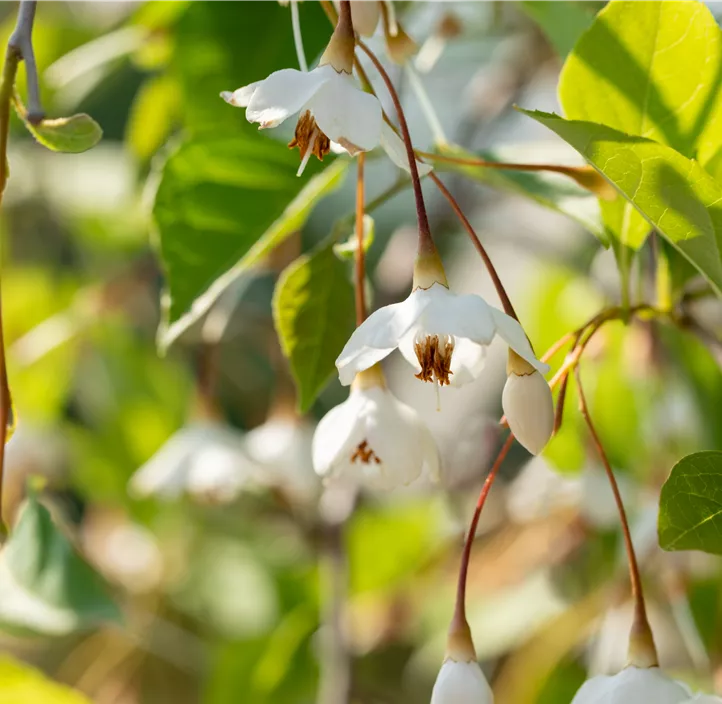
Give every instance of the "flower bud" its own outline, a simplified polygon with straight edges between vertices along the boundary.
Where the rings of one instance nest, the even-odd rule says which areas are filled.
[[[640,704],[644,703],[655,704],[687,704],[691,696],[689,690],[683,685],[667,677],[658,667],[642,668],[630,666],[613,676],[602,675],[593,678],[584,683],[572,700],[572,704]]]
[[[436,681],[432,695],[431,704],[493,704],[493,693],[481,669],[476,661],[470,662],[457,662],[448,658],[443,664]]]
[[[353,23],[354,30],[360,35],[364,37],[369,37],[373,35],[376,29],[381,13],[381,3],[376,0],[352,0],[350,7]]]
[[[550,387],[542,375],[527,362],[510,349],[508,367],[508,377],[502,395],[502,406],[511,430],[521,445],[534,455],[539,454],[544,448],[552,435],[554,424],[554,407]]]

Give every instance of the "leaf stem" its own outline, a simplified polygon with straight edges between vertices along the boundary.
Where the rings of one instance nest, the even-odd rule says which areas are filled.
[[[356,193],[356,221],[355,226],[357,239],[355,257],[355,289],[356,319],[357,327],[361,325],[366,318],[365,293],[365,263],[364,240],[364,211],[365,201],[364,174],[365,156],[363,152],[357,156],[357,167],[358,171]]]
[[[577,383],[580,411],[586,423],[596,449],[608,478],[619,514],[628,561],[632,594],[634,602],[634,620],[630,636],[629,663],[641,667],[650,667],[658,665],[657,653],[647,616],[641,577],[624,504],[613,470],[591,418],[582,385],[580,368],[578,365],[574,371]]]
[[[432,171],[429,175],[439,190],[449,203],[458,218],[466,230],[474,246],[481,257],[491,278],[503,307],[506,314],[518,320],[518,318],[510,299],[490,258],[474,229],[456,200],[436,174]]]
[[[386,86],[398,116],[399,124],[406,150],[409,163],[409,167],[415,198],[419,231],[419,250],[430,254],[435,252],[436,248],[432,237],[424,201],[415,153],[404,111],[398,94],[388,73],[376,56],[363,41],[357,39],[357,44],[367,55],[374,65]]]

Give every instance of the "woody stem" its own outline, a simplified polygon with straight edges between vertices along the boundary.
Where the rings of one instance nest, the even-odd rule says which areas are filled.
[[[355,224],[356,238],[355,267],[355,291],[356,319],[357,327],[361,325],[366,317],[365,294],[365,264],[364,241],[364,214],[365,198],[364,175],[365,155],[361,152],[357,158],[357,166],[358,170],[356,194],[356,220]]]

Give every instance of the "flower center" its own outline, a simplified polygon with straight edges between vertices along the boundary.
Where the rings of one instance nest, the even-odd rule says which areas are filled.
[[[299,151],[302,156],[302,160],[298,175],[301,175],[311,155],[314,154],[320,161],[330,150],[330,140],[319,128],[311,112],[307,110],[300,117],[296,127],[294,139],[287,146],[292,149],[298,147]]]
[[[445,335],[429,335],[423,336],[417,335],[414,342],[414,348],[421,370],[415,377],[426,382],[435,382],[442,386],[451,384],[449,377],[452,373],[450,369],[455,342],[453,336]]]
[[[369,464],[373,462],[376,464],[381,464],[381,460],[373,451],[366,440],[363,440],[357,447],[351,458],[351,462],[354,463],[359,460],[364,464]]]

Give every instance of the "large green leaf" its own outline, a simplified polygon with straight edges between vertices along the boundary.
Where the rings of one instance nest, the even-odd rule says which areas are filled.
[[[565,57],[570,53],[579,37],[592,23],[595,13],[599,8],[600,3],[595,2],[568,0],[561,2],[557,0],[525,0],[519,4],[525,12],[537,22],[560,56]]]
[[[722,38],[716,21],[704,4],[695,1],[641,2],[620,1],[607,4],[591,27],[583,34],[565,63],[559,82],[560,102],[567,118],[600,123],[629,134],[650,138],[704,164],[712,158],[722,144]],[[622,243],[636,250],[642,245],[649,231],[647,223],[624,201],[603,204],[602,211],[607,229]]]
[[[537,111],[523,111],[528,115],[548,127],[573,147],[623,195],[649,223],[705,276],[718,294],[722,294],[722,264],[720,260],[722,237],[722,186],[694,161],[688,159],[671,148],[642,137],[630,136],[600,124],[564,119],[556,115]]]
[[[4,657],[0,661],[0,704],[90,704],[89,700],[80,693],[67,687],[48,680],[41,672],[8,657]]]
[[[484,185],[500,190],[522,195],[546,207],[571,217],[606,244],[607,240],[601,217],[598,200],[592,193],[576,184],[573,180],[561,175],[496,169],[477,166],[468,166],[456,163],[439,161],[434,164],[437,171],[447,171],[462,174]],[[443,148],[442,153],[469,159],[483,159],[489,161],[509,161],[492,152],[470,153],[457,146]]]
[[[722,452],[708,451],[688,455],[676,464],[661,491],[658,530],[660,546],[666,550],[702,550],[709,553],[722,554]]]
[[[335,371],[335,360],[354,328],[354,291],[349,279],[347,267],[334,253],[333,245],[329,244],[308,255],[304,255],[288,266],[279,279],[274,296],[273,305],[274,322],[284,353],[288,358],[298,391],[298,403],[301,411],[307,411]]]
[[[161,346],[166,346],[210,307],[220,294],[244,271],[257,262],[292,233],[302,227],[315,204],[325,195],[341,184],[348,163],[339,159],[314,178],[296,178],[298,157],[284,146],[258,135],[232,137],[205,135],[186,142],[170,156],[164,166],[153,209],[161,254],[166,274],[165,321],[160,333]]]
[[[111,600],[101,579],[76,553],[67,538],[55,525],[47,509],[31,494],[23,508],[17,524],[0,555],[0,626],[15,631],[52,635],[60,635],[106,622],[120,620],[120,612],[116,604]]]

